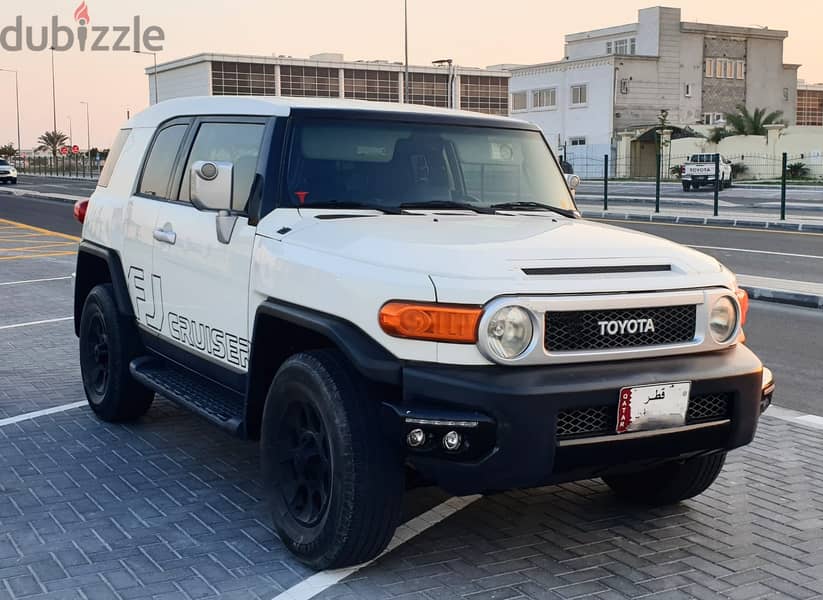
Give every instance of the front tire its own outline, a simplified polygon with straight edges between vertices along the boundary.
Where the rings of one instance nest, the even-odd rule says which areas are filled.
[[[684,192],[689,192],[691,187],[690,182],[686,181],[682,182],[682,188]]]
[[[404,483],[404,471],[400,446],[387,441],[381,429],[380,403],[370,392],[369,386],[340,353],[333,349],[295,354],[283,364],[275,376],[267,396],[264,412],[261,439],[262,466],[275,528],[286,547],[301,561],[312,568],[322,570],[359,564],[375,557],[387,546],[400,520]]]
[[[714,454],[695,457],[682,461],[667,463],[637,472],[625,474],[603,476],[603,480],[619,498],[634,503],[653,506],[671,505],[699,495],[708,489],[718,477],[725,463],[726,453],[720,452]]]
[[[129,370],[130,361],[140,355],[140,344],[134,327],[119,312],[116,305],[111,284],[102,284],[94,287],[85,299],[79,330],[79,349],[83,386],[91,409],[104,421],[115,422],[134,420],[144,415],[152,403],[155,394],[141,385],[133,379]]]

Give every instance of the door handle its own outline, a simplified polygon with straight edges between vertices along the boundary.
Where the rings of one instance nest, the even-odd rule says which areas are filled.
[[[153,234],[153,238],[159,242],[166,243],[172,245],[176,244],[176,233],[168,229],[163,228],[154,230]]]

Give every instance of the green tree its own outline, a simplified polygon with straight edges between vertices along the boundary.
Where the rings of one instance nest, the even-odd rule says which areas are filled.
[[[712,143],[717,144],[726,137],[733,135],[733,133],[724,128],[718,127],[714,127],[710,132],[708,137],[708,141]]]
[[[728,128],[736,135],[766,135],[767,131],[765,126],[771,124],[782,124],[783,111],[774,111],[767,113],[766,109],[760,108],[755,109],[751,114],[744,105],[737,106],[737,113],[727,113],[725,116]]]
[[[17,152],[13,143],[9,141],[9,143],[0,147],[0,157],[9,157],[16,156]]]
[[[38,151],[50,151],[55,158],[57,155],[61,146],[65,145],[69,138],[63,132],[57,131],[47,131],[39,137],[37,141],[39,145],[35,150]]]

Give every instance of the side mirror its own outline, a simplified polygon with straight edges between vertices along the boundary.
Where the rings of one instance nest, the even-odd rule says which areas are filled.
[[[190,196],[192,204],[200,210],[231,210],[232,205],[233,175],[234,168],[232,163],[228,162],[208,161],[197,161],[191,166],[190,181]]]
[[[581,181],[579,176],[574,174],[565,174],[566,181],[569,188],[573,191],[578,187]]]

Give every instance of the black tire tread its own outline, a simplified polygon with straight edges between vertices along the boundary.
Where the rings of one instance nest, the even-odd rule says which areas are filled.
[[[401,460],[395,461],[392,451],[382,442],[379,404],[369,393],[366,385],[337,350],[317,350],[294,355],[283,364],[275,379],[290,368],[298,365],[313,372],[333,397],[340,401],[348,417],[349,428],[341,430],[344,447],[351,449],[340,458],[353,467],[347,476],[354,477],[353,494],[343,499],[345,505],[341,513],[349,519],[338,523],[333,538],[321,549],[319,540],[307,545],[295,545],[280,533],[285,544],[303,562],[314,569],[331,569],[363,563],[377,556],[389,543],[401,518],[404,474]]]
[[[722,470],[726,457],[725,451],[697,457],[680,462],[668,463],[640,472],[634,473],[604,476],[603,480],[617,496],[630,502],[655,506],[671,505],[700,495],[712,485]]]
[[[133,379],[129,370],[130,361],[140,355],[142,348],[134,326],[119,313],[114,298],[114,291],[111,283],[98,284],[91,290],[86,298],[81,318],[81,335],[95,303],[104,316],[109,340],[109,349],[110,363],[109,386],[104,400],[98,405],[90,400],[88,389],[86,393],[90,406],[98,417],[107,422],[123,422],[132,421],[141,417],[149,410],[155,394]]]

